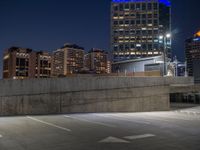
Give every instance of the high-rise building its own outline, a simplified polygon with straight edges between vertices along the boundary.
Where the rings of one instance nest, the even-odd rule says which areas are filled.
[[[51,77],[51,55],[48,53],[43,51],[39,52],[33,51],[32,49],[16,47],[11,47],[4,52],[3,65],[3,77],[4,79],[9,78],[17,79],[34,78],[47,78]]]
[[[110,67],[110,63],[108,59],[108,53],[103,50],[98,49],[94,49],[94,48],[90,50],[85,56],[85,67],[89,69],[91,71],[97,74],[108,73],[110,73],[111,68]]]
[[[53,60],[52,75],[55,76],[66,76],[66,75],[79,73],[84,66],[84,48],[74,44],[65,44],[64,46],[57,50],[53,52]]]
[[[195,82],[196,82],[200,83],[200,68],[199,70],[200,62],[200,31],[198,32],[191,38],[187,39],[185,43],[186,47],[185,51],[187,64],[187,71],[189,76],[194,76],[195,80]]]
[[[112,0],[111,9],[111,48],[113,57],[113,61],[120,61],[139,58],[150,57],[161,55],[165,52],[166,56],[170,57],[170,52],[171,40],[166,38],[166,42],[159,40],[159,36],[164,35],[170,32],[171,28],[171,4],[169,0]]]
[[[16,47],[12,47],[10,48],[4,52],[3,63],[3,77],[4,79],[9,78],[17,79],[34,78],[35,76],[35,67],[36,53],[31,49]]]
[[[50,53],[42,51],[38,52],[36,54],[36,70],[35,77],[38,78],[49,78],[51,77],[52,57]]]

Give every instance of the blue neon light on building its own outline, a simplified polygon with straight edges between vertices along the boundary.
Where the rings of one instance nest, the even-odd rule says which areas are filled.
[[[116,3],[129,2],[137,2],[148,1],[146,2],[150,1],[150,2],[153,0],[113,0],[111,1]],[[167,6],[171,6],[171,2],[168,0],[158,0],[160,4],[161,3],[162,3],[166,5]]]
[[[200,41],[200,37],[196,37],[198,38],[194,38],[193,41],[197,42],[198,41],[199,42]]]

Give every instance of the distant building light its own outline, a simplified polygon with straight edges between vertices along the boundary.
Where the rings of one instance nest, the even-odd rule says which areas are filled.
[[[9,55],[4,56],[4,59],[8,59],[9,57]]]
[[[160,42],[157,40],[157,39],[153,41],[155,42]]]
[[[141,47],[141,44],[136,44],[136,47]]]
[[[200,37],[198,38],[194,38],[193,41],[200,41]]]
[[[200,37],[200,31],[198,31],[195,35],[195,36]]]

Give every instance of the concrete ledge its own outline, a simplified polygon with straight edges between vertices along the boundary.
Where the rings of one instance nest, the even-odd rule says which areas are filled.
[[[83,91],[104,89],[127,88],[137,87],[158,86],[162,85],[179,84],[192,84],[193,82],[193,78],[189,78],[181,77],[180,78],[162,77],[70,77],[66,78],[62,78],[42,79],[18,80],[0,80],[0,96],[19,95],[23,95],[43,93],[47,93],[52,92],[50,93],[59,92],[64,92]]]
[[[170,85],[170,93],[185,93],[194,92],[198,92],[196,93],[200,92],[200,84],[179,84],[177,85]]]
[[[0,80],[0,115],[19,115],[42,114],[72,113],[77,112],[130,112],[153,111],[169,110],[169,85],[173,83],[180,84],[190,84],[194,80],[191,78],[163,78],[159,77],[145,78],[121,77],[95,77],[91,78],[83,77],[74,77],[70,78],[44,79],[20,80]]]

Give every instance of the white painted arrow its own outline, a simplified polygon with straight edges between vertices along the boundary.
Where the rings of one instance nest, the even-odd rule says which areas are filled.
[[[156,135],[150,134],[142,134],[144,135],[140,135],[128,136],[124,137],[125,139],[130,140],[140,139],[145,138],[154,137]]]
[[[100,143],[130,143],[130,142],[119,138],[113,137],[108,137],[100,141],[98,142]]]

